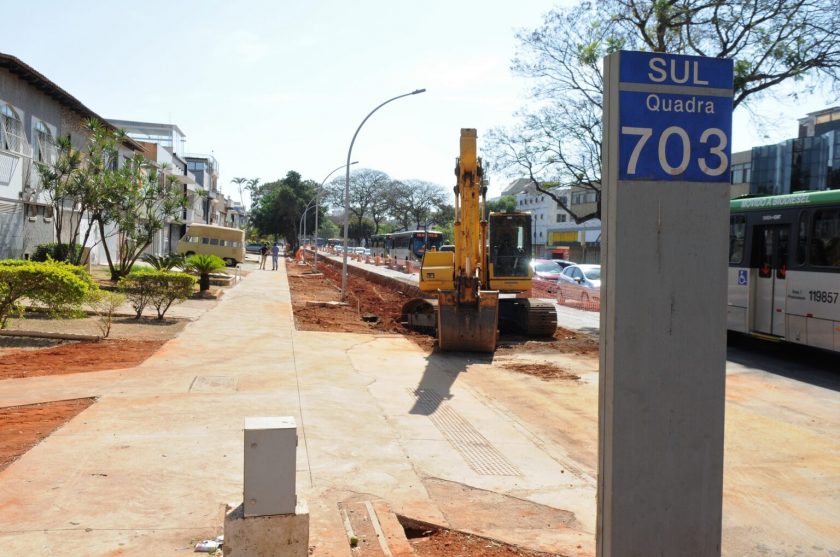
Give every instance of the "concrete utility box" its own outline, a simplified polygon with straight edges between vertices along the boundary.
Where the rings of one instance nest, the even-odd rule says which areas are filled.
[[[294,514],[296,506],[296,454],[297,440],[295,419],[291,417],[249,417],[245,419],[244,442],[244,517]]]

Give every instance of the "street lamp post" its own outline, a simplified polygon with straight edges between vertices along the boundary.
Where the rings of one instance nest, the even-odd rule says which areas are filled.
[[[318,246],[317,242],[318,236],[318,227],[319,213],[318,209],[319,205],[319,197],[320,193],[323,189],[326,182],[332,174],[346,166],[349,170],[349,166],[357,164],[358,161],[349,162],[349,157],[348,159],[348,163],[339,166],[332,170],[323,180],[316,192],[315,199],[315,242],[313,266],[313,271],[317,272],[317,268]]]
[[[346,301],[347,287],[347,271],[348,265],[347,258],[349,234],[349,194],[350,172],[350,161],[354,144],[359,132],[368,119],[378,110],[387,104],[401,98],[418,94],[425,92],[427,89],[418,89],[411,92],[393,97],[383,102],[371,111],[362,121],[355,132],[351,141],[348,151],[346,169],[346,174],[344,196],[344,229],[343,240],[344,248],[342,251],[343,255],[342,274],[341,301]]]

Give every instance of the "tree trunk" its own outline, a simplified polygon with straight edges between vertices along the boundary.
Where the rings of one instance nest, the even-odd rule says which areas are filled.
[[[210,284],[210,277],[209,273],[207,274],[201,274],[199,282],[200,292],[203,292],[209,290]]]

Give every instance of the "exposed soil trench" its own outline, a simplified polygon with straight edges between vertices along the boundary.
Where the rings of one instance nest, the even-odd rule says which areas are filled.
[[[381,334],[386,333],[399,334],[405,336],[423,348],[432,351],[435,346],[435,339],[431,336],[411,331],[399,322],[403,305],[410,300],[409,296],[350,273],[348,275],[348,305],[312,306],[306,302],[340,302],[341,273],[337,268],[327,263],[318,264],[318,272],[322,274],[311,276],[312,268],[287,261],[287,270],[292,298],[296,327],[300,330]],[[590,336],[558,327],[554,337],[543,339],[530,339],[514,335],[505,335],[500,340],[497,353],[506,354],[521,352],[558,352],[594,355],[598,353],[598,341]],[[544,369],[542,373],[535,374],[543,378],[557,378],[570,379],[559,372],[551,373]],[[364,317],[373,320],[367,322]],[[527,373],[521,369],[514,370]]]

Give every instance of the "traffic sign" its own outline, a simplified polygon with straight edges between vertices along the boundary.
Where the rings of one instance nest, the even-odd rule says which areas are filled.
[[[656,53],[622,52],[619,67],[619,180],[710,182],[730,182],[733,60]]]

